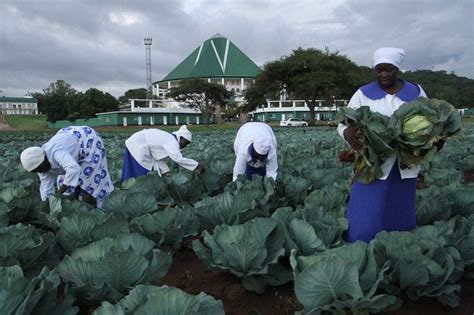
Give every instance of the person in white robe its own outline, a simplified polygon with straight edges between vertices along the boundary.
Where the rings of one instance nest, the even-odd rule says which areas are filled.
[[[346,215],[349,222],[349,228],[346,241],[353,242],[360,240],[368,242],[380,231],[407,231],[416,227],[416,179],[420,169],[420,165],[400,165],[395,153],[386,159],[381,165],[383,175],[375,181],[368,184],[362,183],[356,180],[353,185]],[[371,111],[390,116],[404,103],[415,100],[419,97],[427,97],[420,85],[396,77],[405,56],[405,52],[402,48],[383,47],[374,51],[373,60],[373,68],[376,81],[363,86],[359,88],[348,103],[348,107],[356,109],[362,106],[369,106]],[[361,144],[358,138],[358,126],[349,127],[341,123],[338,127],[338,134],[355,150],[361,149]]]
[[[233,181],[235,181],[240,174],[245,174],[248,179],[252,179],[253,175],[257,175],[270,177],[276,180],[278,167],[277,158],[277,143],[275,135],[272,128],[268,124],[260,122],[248,122],[241,126],[238,131],[234,143],[234,151],[236,158],[233,170]]]
[[[48,196],[55,193],[54,184],[56,177],[58,193],[72,196],[87,203],[100,207],[105,197],[113,191],[114,187],[109,175],[105,150],[102,138],[91,128],[87,126],[72,126],[60,129],[48,142],[39,147],[30,147],[21,152],[20,158],[23,166],[29,172],[38,173],[40,180],[40,194],[42,200],[46,200]]]
[[[205,167],[194,160],[187,158],[182,155],[181,150],[191,143],[192,139],[192,134],[184,124],[177,132],[170,133],[156,128],[152,129],[145,129],[131,135],[125,142],[126,148],[124,156],[124,162],[121,180],[123,181],[140,176],[145,175],[152,171],[156,171],[161,176],[171,176],[169,168],[164,160],[168,157],[182,167],[191,171],[195,171],[202,175],[205,171]]]

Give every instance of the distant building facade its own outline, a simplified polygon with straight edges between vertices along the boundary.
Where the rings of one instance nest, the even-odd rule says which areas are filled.
[[[244,90],[254,81],[257,74],[261,69],[231,41],[220,34],[216,34],[211,38],[205,41],[161,80],[153,83],[153,94],[163,101],[165,107],[177,108],[180,104],[165,97],[170,88],[179,86],[182,80],[193,79],[202,79],[223,85],[228,90],[234,93],[233,101],[238,104],[244,103]]]
[[[0,114],[5,115],[38,115],[38,110],[37,99],[32,97],[10,97],[0,96]]]

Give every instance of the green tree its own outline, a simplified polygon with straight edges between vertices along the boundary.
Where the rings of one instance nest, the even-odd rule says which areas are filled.
[[[186,107],[200,110],[204,114],[207,126],[209,124],[209,118],[215,110],[217,105],[220,105],[223,109],[228,102],[229,102],[232,92],[228,91],[225,87],[219,84],[210,82],[200,79],[191,79],[182,81],[178,87],[171,88],[167,95],[169,97],[179,102],[183,103]]]
[[[124,95],[120,96],[118,100],[120,105],[127,104],[129,100],[130,99],[146,99],[146,95],[147,91],[145,88],[139,88],[137,89],[131,89],[127,91],[126,91]]]
[[[117,99],[110,94],[105,92],[105,93],[95,88],[89,88],[85,93],[80,96],[80,102],[79,112],[81,118],[88,118],[95,117],[95,114],[99,112],[105,112],[118,110],[118,103]]]
[[[400,74],[400,77],[416,83],[420,84],[425,91],[428,97],[442,99],[452,104],[458,108],[474,107],[474,80],[464,77],[457,76],[453,73],[448,73],[445,71],[418,70],[416,71],[407,71]]]
[[[232,119],[236,118],[236,117],[239,112],[239,108],[237,104],[238,103],[232,102],[228,104],[227,104],[224,110],[223,111],[224,115],[226,118],[227,119]]]
[[[262,94],[268,99],[278,93],[285,93],[292,99],[301,99],[305,101],[310,111],[310,117],[309,124],[314,126],[315,114],[315,107],[319,105],[318,100],[330,100],[334,97],[339,98],[348,98],[354,93],[361,81],[360,72],[358,66],[345,56],[341,55],[337,52],[322,51],[317,49],[312,48],[306,49],[298,48],[289,56],[282,57],[280,60],[274,61],[266,64],[262,72],[257,75],[255,84],[247,93],[253,93],[254,98],[251,97],[249,102],[253,102],[260,99]]]
[[[42,112],[46,113],[48,121],[54,122],[58,120],[66,119],[72,108],[74,108],[75,103],[77,100],[77,91],[71,87],[71,85],[63,80],[58,80],[55,82],[50,84],[47,88],[42,91],[44,92],[43,96],[36,95],[38,98],[39,107]]]

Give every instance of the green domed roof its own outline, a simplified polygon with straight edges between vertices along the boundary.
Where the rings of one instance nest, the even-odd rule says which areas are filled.
[[[162,80],[154,83],[166,81],[180,80],[184,79],[195,78],[229,77],[236,78],[253,78],[261,69],[234,44],[228,39],[217,33],[215,36],[207,40],[197,48],[183,61],[177,66],[166,76]]]

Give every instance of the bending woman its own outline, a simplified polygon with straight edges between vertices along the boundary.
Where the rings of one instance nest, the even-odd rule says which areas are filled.
[[[49,141],[40,147],[29,147],[22,152],[20,157],[23,167],[30,172],[38,173],[40,180],[40,192],[42,200],[46,200],[49,195],[54,194],[54,182],[57,175],[58,193],[73,195],[78,199],[98,207],[102,205],[104,198],[114,190],[107,166],[106,153],[101,137],[91,128],[87,126],[74,126],[60,129]]]

